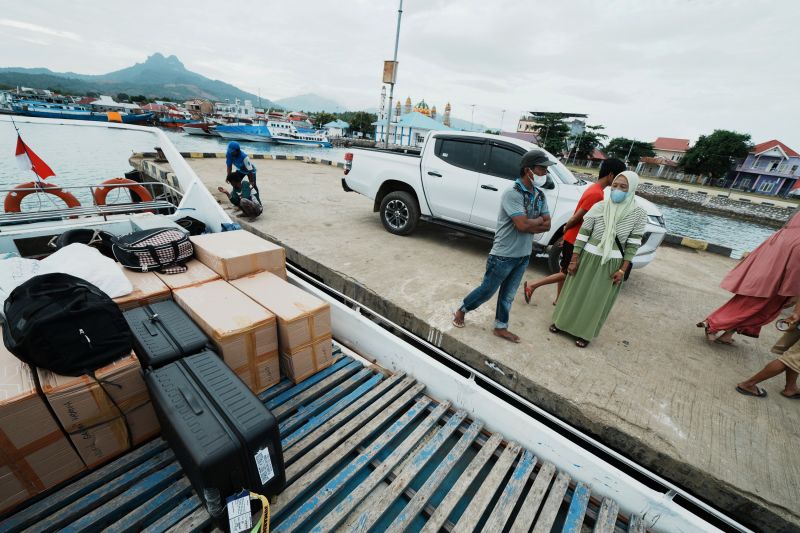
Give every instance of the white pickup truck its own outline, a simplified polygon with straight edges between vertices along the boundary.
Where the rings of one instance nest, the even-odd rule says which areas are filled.
[[[495,231],[502,193],[519,177],[519,162],[522,155],[537,146],[524,140],[489,134],[433,131],[428,134],[420,155],[399,153],[373,149],[358,149],[346,154],[343,187],[346,191],[354,191],[374,200],[374,211],[379,211],[384,228],[395,235],[408,235],[416,228],[419,219],[464,232],[492,238]],[[550,232],[535,235],[533,254],[548,252],[550,270],[556,271],[561,247],[554,246],[563,235],[563,227],[574,211],[581,194],[590,184],[577,178],[552,155],[548,154],[556,164],[548,168],[547,183],[543,186],[552,219]],[[649,215],[642,246],[633,261],[633,268],[640,268],[650,263],[666,232],[664,220],[657,206],[639,196],[636,201]]]

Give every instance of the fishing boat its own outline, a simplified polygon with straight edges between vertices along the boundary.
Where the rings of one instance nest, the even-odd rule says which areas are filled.
[[[42,102],[19,102],[11,105],[12,113],[30,117],[64,119],[83,120],[103,122],[119,122],[127,124],[142,124],[150,122],[153,118],[153,113],[148,112],[135,114],[120,111],[100,112],[91,110],[84,106]]]
[[[222,138],[233,140],[259,142],[274,142],[269,126],[263,125],[253,125],[229,124],[227,125],[220,125],[216,127],[216,131]]]
[[[274,141],[281,144],[295,145],[316,146],[326,148],[330,148],[332,144],[324,133],[320,132],[313,132],[307,133],[299,131],[295,133],[288,132],[273,135]]]
[[[719,531],[715,524],[741,531],[748,529],[705,502],[580,432],[429,342],[324,284],[291,261],[287,265],[289,282],[330,305],[337,362],[296,385],[285,379],[257,396],[279,419],[288,486],[272,500],[269,522],[272,531],[505,531],[588,531],[602,532],[627,531],[704,532]],[[0,518],[3,531],[208,531],[218,527],[182,470],[167,442],[157,437],[111,461],[32,498]],[[112,211],[100,206],[0,214],[0,252],[29,255],[38,245],[74,226],[113,231],[153,224],[171,224],[188,212],[214,232],[231,228],[232,222],[164,133],[156,128],[136,129],[151,133],[174,175],[169,197],[157,205],[127,204]],[[134,127],[113,124],[122,131]]]
[[[221,135],[216,130],[217,125],[205,122],[191,122],[181,126],[181,129],[186,133],[190,135],[219,137]]]

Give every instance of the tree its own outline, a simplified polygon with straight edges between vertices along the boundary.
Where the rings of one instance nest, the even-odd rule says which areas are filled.
[[[119,102],[126,102],[128,101],[130,97],[127,93],[121,92],[116,95],[116,100]]]
[[[316,114],[314,118],[317,127],[321,127],[330,122],[335,121],[337,117],[333,114],[326,112],[321,112]]]
[[[595,149],[602,146],[602,141],[609,136],[599,132],[605,128],[601,125],[587,125],[583,133],[573,138],[573,142],[577,143],[577,147],[573,147],[573,154],[576,159],[587,160]]]
[[[606,146],[604,151],[606,156],[621,159],[631,165],[637,165],[641,157],[653,157],[655,154],[651,143],[629,139],[622,137],[612,138]]]
[[[731,168],[737,159],[745,158],[752,147],[750,135],[726,130],[715,130],[712,134],[700,137],[695,145],[688,150],[679,164],[687,173],[706,175],[715,181],[723,179]]]
[[[139,103],[143,103],[145,104],[149,102],[148,98],[144,95],[140,94],[140,95],[131,96],[130,99],[132,102]]]
[[[559,113],[542,113],[536,115],[535,119],[538,124],[536,132],[541,141],[540,144],[543,148],[552,154],[558,156],[565,151],[566,143],[570,133],[570,129],[568,125],[563,122],[563,115]]]
[[[373,135],[375,127],[371,124],[377,121],[377,115],[361,111],[356,112],[349,112],[342,115],[348,118],[342,118],[350,124],[350,130],[354,132],[358,131],[363,133],[365,135]]]

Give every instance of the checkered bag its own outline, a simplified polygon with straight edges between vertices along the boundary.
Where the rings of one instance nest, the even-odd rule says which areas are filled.
[[[170,228],[162,228],[135,232],[118,237],[114,242],[112,249],[114,256],[123,266],[140,272],[157,271],[168,274],[182,273],[187,270],[185,263],[194,256],[193,247],[188,235],[181,230]]]

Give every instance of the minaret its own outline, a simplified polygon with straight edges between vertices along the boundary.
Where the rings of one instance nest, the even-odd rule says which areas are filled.
[[[399,98],[397,102],[396,101],[395,118],[396,116],[395,120],[399,120],[399,118],[401,114],[401,104]]]
[[[449,102],[446,104],[443,121],[443,125],[450,127],[450,123],[451,105]]]
[[[436,119],[437,114],[437,110],[435,105],[434,105],[431,110],[431,115],[430,115],[432,119]]]
[[[404,114],[409,114],[412,110],[412,103],[410,97],[407,97],[404,108]]]
[[[385,84],[382,88],[380,102],[378,117],[378,121],[385,121],[386,117],[386,89]]]

